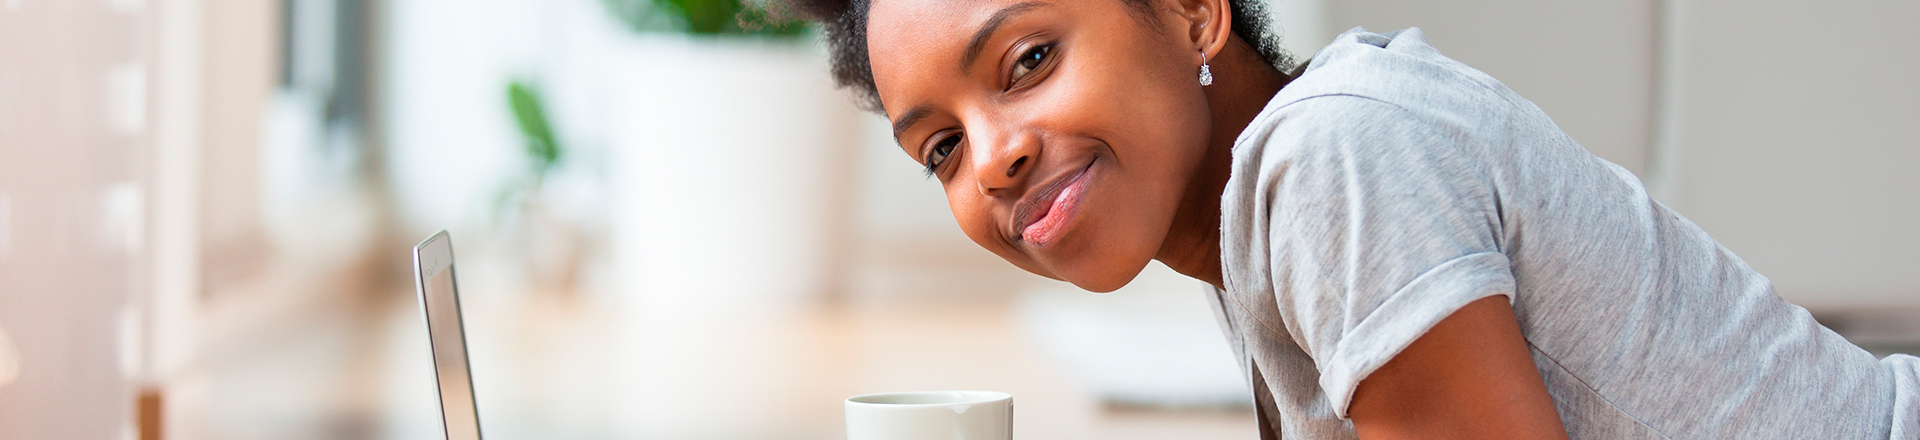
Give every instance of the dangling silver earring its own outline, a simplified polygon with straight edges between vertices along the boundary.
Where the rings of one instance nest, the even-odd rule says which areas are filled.
[[[1202,64],[1200,68],[1198,79],[1200,85],[1204,87],[1212,85],[1213,81],[1213,76],[1208,65],[1204,51],[1201,51],[1200,54],[1202,58]]]

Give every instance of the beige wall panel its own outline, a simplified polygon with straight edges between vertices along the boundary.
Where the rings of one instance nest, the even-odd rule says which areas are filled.
[[[1671,184],[1662,197],[1771,279],[1784,297],[1813,309],[1920,307],[1920,187],[1920,58],[1920,2],[1905,0],[1674,0],[1672,85]]]

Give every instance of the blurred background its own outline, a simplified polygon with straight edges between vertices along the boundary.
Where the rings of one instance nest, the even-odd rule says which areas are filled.
[[[1048,439],[1256,439],[1246,388],[1197,285],[1157,265],[1121,292],[1098,296],[1020,272],[969,242],[954,225],[940,190],[891,145],[883,120],[860,112],[830,82],[815,32],[741,10],[735,0],[0,0],[0,439],[439,439],[429,351],[409,279],[409,246],[443,227],[455,237],[482,422],[489,438],[833,439],[842,437],[840,399],[866,392],[971,388],[1016,394],[1018,436]],[[1286,47],[1304,58],[1344,29],[1422,27],[1441,51],[1497,77],[1542,107],[1586,148],[1637,173],[1655,193],[1774,280],[1780,293],[1878,354],[1920,348],[1920,126],[1920,3],[1908,0],[1469,0],[1269,0]]]

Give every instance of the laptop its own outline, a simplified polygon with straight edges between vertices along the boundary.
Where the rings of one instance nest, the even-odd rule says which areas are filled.
[[[471,377],[455,276],[453,253],[448,232],[441,230],[413,248],[416,288],[429,337],[443,422],[447,440],[482,440]]]

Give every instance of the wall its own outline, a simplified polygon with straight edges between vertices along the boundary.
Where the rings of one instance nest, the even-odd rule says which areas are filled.
[[[1326,0],[1329,33],[1359,26],[1382,31],[1418,25],[1445,54],[1489,73],[1543,108],[1562,128],[1596,155],[1627,167],[1648,183],[1656,198],[1688,217],[1772,280],[1783,297],[1820,312],[1920,305],[1920,231],[1910,226],[1920,214],[1920,174],[1907,169],[1920,163],[1920,78],[1920,30],[1909,22],[1920,15],[1920,3],[1894,0],[1831,2],[1804,0],[1733,1],[1695,0],[1430,2],[1413,0]]]
[[[1663,150],[1666,182],[1657,195],[1773,280],[1783,297],[1819,311],[1920,306],[1920,209],[1920,122],[1920,25],[1920,2],[1901,0],[1818,1],[1804,0],[1671,0],[1671,33],[1668,149]]]

